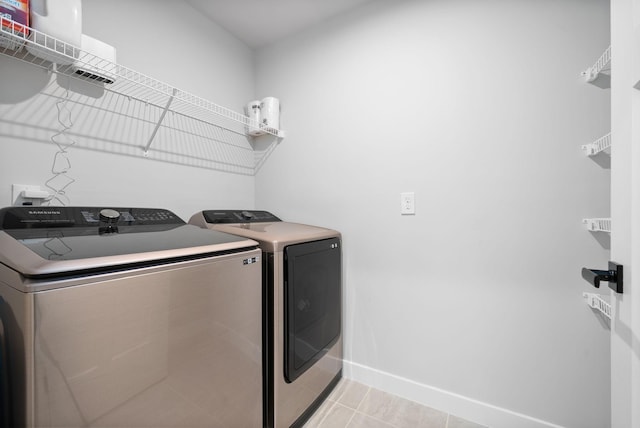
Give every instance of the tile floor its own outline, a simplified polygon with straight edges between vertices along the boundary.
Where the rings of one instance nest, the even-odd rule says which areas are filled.
[[[327,399],[304,426],[304,428],[486,428],[486,427],[387,393],[347,379],[342,379]]]

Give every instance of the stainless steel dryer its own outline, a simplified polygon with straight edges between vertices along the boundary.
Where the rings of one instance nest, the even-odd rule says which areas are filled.
[[[1,361],[8,379],[10,420],[11,427],[257,427],[262,422],[261,317],[261,253],[255,241],[188,225],[171,212],[163,209],[70,207],[12,207],[0,209],[0,315],[4,332],[6,361]]]
[[[271,213],[260,211],[209,210],[197,213],[189,220],[192,224],[252,239],[258,241],[263,252],[264,316],[264,387],[265,407],[264,426],[268,428],[300,427],[304,424],[340,380],[342,371],[341,300],[341,235],[338,231],[302,224],[283,222]]]

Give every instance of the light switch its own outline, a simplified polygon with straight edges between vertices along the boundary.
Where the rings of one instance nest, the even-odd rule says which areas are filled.
[[[414,192],[402,192],[401,195],[401,215],[415,215],[415,196]]]

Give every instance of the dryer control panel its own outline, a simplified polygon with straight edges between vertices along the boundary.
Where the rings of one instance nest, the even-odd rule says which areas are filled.
[[[273,222],[277,222],[281,221],[280,219],[271,213],[266,211],[248,210],[207,210],[202,212],[207,223],[214,224],[237,223],[250,223]]]

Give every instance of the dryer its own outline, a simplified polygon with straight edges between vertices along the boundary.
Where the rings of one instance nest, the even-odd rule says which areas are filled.
[[[254,240],[191,226],[168,210],[144,208],[48,207],[9,207],[0,210],[0,316],[4,333],[4,372],[8,385],[9,426],[22,427],[62,426],[67,427],[256,427],[262,423],[262,402],[261,253]]]
[[[325,399],[341,378],[343,353],[341,328],[342,288],[341,234],[334,230],[303,224],[284,222],[271,213],[264,211],[207,210],[193,214],[189,223],[258,241],[262,250],[263,296],[264,406],[264,427],[270,428],[301,427]]]

